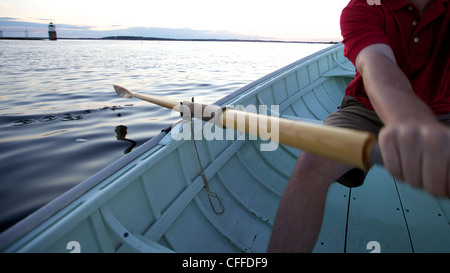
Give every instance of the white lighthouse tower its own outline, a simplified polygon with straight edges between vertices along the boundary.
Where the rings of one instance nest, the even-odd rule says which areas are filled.
[[[55,26],[51,21],[48,27],[49,29],[48,34],[49,32],[49,40],[53,40],[56,41],[57,39],[56,27]]]

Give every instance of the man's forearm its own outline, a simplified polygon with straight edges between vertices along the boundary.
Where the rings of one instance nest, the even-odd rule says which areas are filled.
[[[358,71],[362,74],[366,91],[373,106],[385,125],[379,132],[379,142],[386,169],[394,176],[400,180],[407,181],[410,185],[426,189],[430,193],[436,196],[445,196],[450,197],[450,177],[447,171],[450,163],[450,130],[439,122],[432,111],[413,91],[408,79],[397,65],[391,49],[387,45],[380,44],[370,46],[362,50],[357,57],[356,64]]]
[[[389,124],[412,121],[417,122],[435,120],[433,113],[427,105],[418,97],[414,93],[408,79],[395,62],[395,60],[390,54],[383,51],[382,45],[380,50],[363,50],[357,60],[357,67],[363,78],[366,91],[371,102],[376,111],[385,124]]]

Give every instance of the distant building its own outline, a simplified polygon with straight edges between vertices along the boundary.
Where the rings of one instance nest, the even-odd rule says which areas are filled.
[[[51,21],[48,27],[49,29],[48,34],[49,32],[49,40],[53,40],[56,41],[57,39],[56,27],[55,26]]]

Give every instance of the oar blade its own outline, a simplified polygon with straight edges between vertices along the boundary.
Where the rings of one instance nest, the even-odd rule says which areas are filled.
[[[121,97],[126,98],[130,98],[134,97],[132,93],[132,92],[125,88],[117,85],[113,85],[114,88],[117,94]]]

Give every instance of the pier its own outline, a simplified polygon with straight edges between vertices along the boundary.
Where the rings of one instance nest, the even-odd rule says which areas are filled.
[[[1,29],[0,32],[0,39],[7,40],[44,40],[48,38],[44,37],[40,37],[41,35],[34,34],[37,33],[45,33],[45,31],[33,30],[15,30]],[[30,33],[32,33],[31,35],[30,37]]]
[[[57,35],[55,25],[51,22],[48,27],[48,31],[44,29],[37,29],[33,28],[29,29],[21,28],[6,28],[0,29],[0,39],[7,40],[57,40]]]

